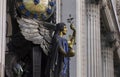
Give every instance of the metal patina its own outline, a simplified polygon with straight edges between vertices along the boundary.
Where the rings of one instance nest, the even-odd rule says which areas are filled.
[[[55,2],[51,0],[47,1],[49,0],[17,0],[16,3],[17,8],[22,16],[25,17],[30,18],[34,18],[40,20],[48,20],[46,19],[50,18],[50,16],[54,13],[55,7]]]

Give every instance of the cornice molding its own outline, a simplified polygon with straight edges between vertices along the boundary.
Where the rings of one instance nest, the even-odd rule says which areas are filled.
[[[105,12],[106,13],[104,13],[106,17],[110,17],[106,20],[110,21],[112,21],[108,23],[114,22],[113,23],[113,25],[112,24],[108,26],[112,26],[115,28],[113,29],[119,32],[119,26],[118,28],[119,25],[117,16],[115,12],[117,10],[114,10],[112,1],[110,0],[103,0],[101,4],[101,10]],[[112,29],[111,31],[113,31]]]
[[[119,21],[120,24],[120,0],[116,0],[116,9]]]
[[[101,12],[103,20],[106,20],[104,21],[105,25],[105,27],[106,25],[110,33],[111,32],[116,32],[116,38],[119,39],[120,39],[120,34],[119,30],[120,32],[119,28],[119,24],[118,19],[112,4],[114,4],[109,0],[103,0],[101,6]]]
[[[108,31],[105,31],[109,34],[106,35],[105,33],[105,35],[107,39],[108,42],[109,40],[109,45],[111,45],[111,47],[116,48],[120,47],[120,41],[119,43],[120,38],[120,34],[119,30],[120,32],[119,27],[118,17],[116,17],[117,15],[116,14],[116,10],[117,9],[113,8],[113,4],[112,1],[108,0],[103,0],[101,4],[101,17],[103,21],[103,25],[106,29]]]

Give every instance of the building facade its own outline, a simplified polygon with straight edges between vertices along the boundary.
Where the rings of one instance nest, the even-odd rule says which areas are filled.
[[[67,17],[68,19],[70,14],[74,19],[74,23],[76,26],[77,33],[76,42],[77,40],[76,45],[75,50],[76,48],[76,53],[75,57],[71,58],[70,65],[70,77],[119,77],[120,75],[120,30],[120,24],[119,26],[120,18],[120,1],[118,0],[56,0],[56,8],[57,6],[56,13],[56,21],[59,22],[66,22],[68,25],[67,21]],[[2,0],[0,2],[0,47],[0,77],[4,77],[5,64],[5,60],[6,42],[6,17],[6,0],[2,1]]]

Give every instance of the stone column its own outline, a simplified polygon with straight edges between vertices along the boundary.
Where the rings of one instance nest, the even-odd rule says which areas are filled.
[[[101,67],[102,69],[101,56],[101,48],[100,33],[100,8],[99,4],[92,3],[88,2],[86,2],[86,8],[87,20],[86,24],[87,22],[87,77],[102,77],[102,71]]]
[[[0,0],[0,77],[4,77],[4,73],[5,61],[5,45],[6,43],[5,42],[6,38],[5,40],[6,36],[6,0]]]
[[[96,4],[92,3],[94,4],[87,2],[84,1],[86,0],[76,0],[76,19],[77,35],[77,48],[76,55],[77,77],[102,77],[102,71],[101,54],[101,49],[100,32],[100,8],[99,4]]]
[[[61,0],[56,0],[56,23],[59,23],[61,20]]]
[[[102,50],[102,74],[103,72],[102,77],[114,77],[114,65],[113,62],[114,64],[113,59],[113,47],[112,49],[106,41],[108,40],[104,37],[102,37],[102,42],[101,46]],[[108,37],[107,36],[107,38],[108,38]]]
[[[86,9],[85,0],[76,0],[76,25],[77,33],[76,37],[77,35],[76,40],[76,56],[75,54],[76,58],[76,77],[87,77],[87,28],[86,30],[87,27],[86,22],[87,24],[86,19]]]

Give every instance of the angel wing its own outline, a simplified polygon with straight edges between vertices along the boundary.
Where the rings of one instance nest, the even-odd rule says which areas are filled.
[[[52,37],[55,27],[55,26],[56,25],[45,22],[43,22],[33,19],[19,18],[18,18],[17,21],[19,24],[19,26],[21,30],[21,32],[25,38],[27,40],[31,41],[35,44],[39,44],[40,46],[43,50],[46,55],[48,55],[48,52],[51,52],[49,50],[51,49],[49,49],[51,42]]]

